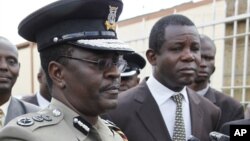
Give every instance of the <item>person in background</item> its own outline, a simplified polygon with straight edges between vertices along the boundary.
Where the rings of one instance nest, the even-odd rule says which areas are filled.
[[[12,97],[12,89],[19,75],[20,64],[18,60],[18,52],[17,47],[4,37],[0,36],[0,128],[1,128],[5,125],[11,120],[16,117],[30,112],[35,112],[39,110],[37,106],[21,101],[16,98]]]
[[[192,135],[202,141],[210,141],[209,134],[211,131],[216,130],[219,123],[220,115],[220,109],[206,99],[198,95],[193,91],[186,88],[186,85],[191,84],[194,80],[196,71],[200,61],[200,39],[198,31],[196,27],[192,21],[183,15],[173,14],[162,18],[154,24],[149,37],[149,47],[146,52],[147,60],[151,65],[153,71],[149,78],[133,88],[119,94],[117,108],[109,112],[108,113],[108,117],[123,130],[127,136],[129,141],[187,141]]]
[[[37,79],[39,83],[39,91],[34,95],[25,96],[20,99],[29,103],[34,104],[42,108],[44,108],[48,106],[51,100],[51,96],[49,90],[46,79],[46,75],[42,68],[40,67],[39,71],[37,75]]]
[[[49,106],[38,112],[21,116],[11,121],[0,133],[0,140],[3,141],[90,141],[127,141],[126,136],[112,123],[101,119],[99,115],[112,109],[116,108],[120,82],[120,73],[124,71],[126,66],[126,62],[121,55],[133,52],[126,44],[117,39],[116,28],[116,23],[122,11],[123,5],[122,1],[118,0],[61,0],[52,3],[34,12],[24,19],[19,25],[18,32],[24,38],[30,41],[37,43],[42,67],[45,72],[52,98]]]
[[[127,62],[127,66],[124,72],[121,73],[121,84],[119,90],[121,92],[125,91],[131,88],[136,86],[140,81],[140,79],[138,75],[140,74],[140,70],[144,68],[146,64],[146,62],[144,58],[140,55],[137,53],[133,53],[131,54],[127,54],[123,56],[124,60],[128,61]]]
[[[220,108],[221,112],[221,117],[219,126],[218,130],[225,122],[228,122],[234,120],[243,119],[244,117],[244,111],[243,107],[239,102],[223,93],[218,91],[210,86],[209,84],[211,75],[214,73],[215,69],[215,63],[216,47],[212,39],[205,35],[200,35],[201,43],[201,60],[198,71],[197,72],[195,80],[192,84],[188,86],[190,88],[200,95],[203,96],[209,100],[214,104]]]

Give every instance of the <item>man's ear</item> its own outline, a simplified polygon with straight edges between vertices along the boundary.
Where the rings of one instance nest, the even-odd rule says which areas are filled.
[[[48,72],[53,84],[54,85],[60,88],[64,88],[66,83],[65,84],[63,69],[64,68],[63,65],[57,62],[53,61],[51,61],[48,66]]]
[[[37,75],[37,79],[39,83],[42,83],[42,74],[39,72]]]
[[[18,66],[18,72],[17,76],[19,76],[20,70],[21,65],[19,61]]]
[[[212,74],[211,75],[215,72],[216,68],[217,67],[213,66]]]
[[[140,78],[138,76],[136,82],[137,80],[137,84],[139,84],[140,80]]]
[[[146,52],[146,56],[149,63],[153,66],[157,65],[156,64],[156,52],[154,50],[150,49],[149,48]]]

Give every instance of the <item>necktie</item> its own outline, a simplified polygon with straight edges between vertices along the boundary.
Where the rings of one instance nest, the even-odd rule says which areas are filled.
[[[3,120],[4,119],[2,119],[4,115],[4,111],[3,113],[2,109],[0,109],[0,128],[3,127],[3,123],[4,125]]]
[[[176,109],[175,122],[173,136],[172,140],[175,141],[185,141],[185,129],[183,117],[182,112],[182,102],[183,96],[182,94],[179,94],[175,95],[171,97],[174,102],[175,102],[177,106]]]

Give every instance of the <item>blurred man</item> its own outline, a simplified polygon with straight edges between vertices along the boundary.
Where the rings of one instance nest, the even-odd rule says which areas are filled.
[[[243,107],[239,102],[223,93],[216,90],[211,87],[210,87],[209,83],[211,75],[212,75],[215,70],[215,61],[216,47],[214,43],[209,37],[205,35],[200,35],[201,41],[201,61],[195,80],[189,87],[190,88],[197,92],[199,95],[203,96],[208,99],[217,106],[221,109],[221,117],[219,127],[226,122],[239,119],[243,119],[244,117],[244,111]]]
[[[40,68],[38,74],[37,73],[37,77],[39,84],[39,91],[34,95],[26,96],[22,97],[22,100],[32,104],[34,104],[42,108],[44,108],[48,106],[51,100],[51,96],[49,90],[46,79],[46,75],[42,68]]]
[[[137,53],[133,53],[131,54],[127,54],[122,57],[127,61],[127,66],[124,72],[122,73],[121,74],[121,84],[119,90],[120,92],[125,91],[135,86],[140,83],[140,78],[137,76],[140,74],[140,70],[144,68],[146,64],[146,62],[144,58]]]
[[[18,51],[15,45],[12,44],[9,40],[5,38],[0,36],[0,128],[5,125],[11,120],[16,117],[30,112],[34,112],[39,110],[39,108],[35,106],[25,102],[19,100],[11,96],[12,92],[12,89],[16,81],[19,74],[20,65],[18,61]]]
[[[124,71],[126,66],[126,61],[123,60],[122,55],[133,51],[125,44],[117,39],[117,35],[115,30],[117,21],[123,7],[123,3],[119,0],[61,0],[50,4],[34,12],[24,19],[19,25],[19,34],[26,39],[37,43],[42,66],[46,74],[48,84],[52,97],[50,105],[46,108],[39,112],[25,115],[17,118],[5,127],[0,133],[0,140],[3,141],[87,141],[126,141],[126,136],[114,125],[101,119],[99,115],[108,111],[116,107],[120,81],[120,73]]]

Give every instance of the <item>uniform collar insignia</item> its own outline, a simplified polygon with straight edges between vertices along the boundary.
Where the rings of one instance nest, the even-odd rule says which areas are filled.
[[[115,31],[116,27],[116,15],[118,8],[118,7],[113,6],[109,6],[109,14],[107,20],[105,21],[105,25],[107,30],[111,30],[110,29]]]
[[[79,116],[78,117],[74,117],[73,122],[74,127],[76,128],[81,132],[86,135],[88,135],[89,132],[92,127],[92,125],[85,120]]]
[[[17,123],[18,125],[27,127],[33,125],[34,124],[34,120],[28,117],[22,117],[18,119]]]

